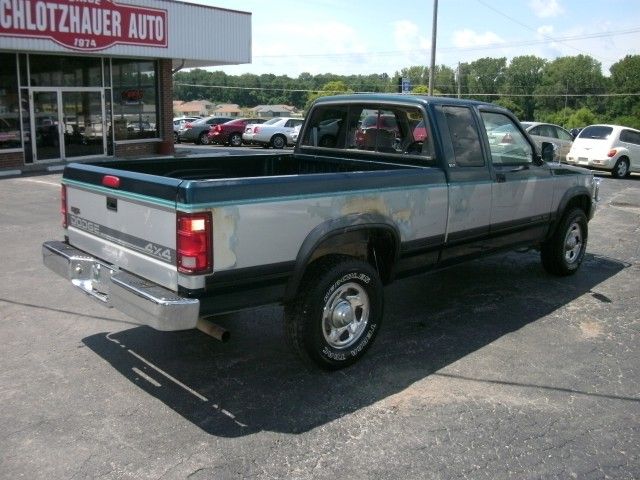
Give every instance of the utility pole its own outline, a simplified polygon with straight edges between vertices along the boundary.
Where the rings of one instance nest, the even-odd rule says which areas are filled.
[[[433,95],[434,81],[435,61],[436,49],[437,25],[437,20],[438,0],[434,0],[433,16],[432,27],[432,32],[431,59],[429,73],[429,89],[428,93],[430,96]]]

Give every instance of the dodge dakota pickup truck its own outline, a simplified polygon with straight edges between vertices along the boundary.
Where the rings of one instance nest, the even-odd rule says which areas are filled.
[[[135,321],[163,331],[196,328],[205,317],[267,304],[283,304],[285,338],[304,361],[326,369],[340,369],[360,359],[378,334],[383,316],[383,286],[405,277],[507,249],[539,248],[543,267],[554,276],[576,273],[585,255],[589,220],[593,217],[598,198],[598,183],[588,170],[553,163],[553,145],[545,143],[540,153],[512,113],[496,105],[464,100],[403,95],[360,95],[323,97],[312,105],[293,152],[233,156],[120,160],[68,164],[62,176],[61,221],[65,239],[43,243],[43,263],[91,296],[129,315]],[[364,122],[374,116],[380,121]]]

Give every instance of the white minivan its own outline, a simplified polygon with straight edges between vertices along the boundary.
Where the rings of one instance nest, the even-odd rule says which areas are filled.
[[[609,170],[614,178],[622,178],[627,176],[632,172],[640,172],[640,131],[628,127],[613,125],[592,125],[583,129],[575,139],[566,158],[567,163],[587,167],[598,170]]]

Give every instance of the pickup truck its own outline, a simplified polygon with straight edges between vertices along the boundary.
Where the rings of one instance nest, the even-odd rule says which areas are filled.
[[[42,251],[44,264],[93,297],[128,314],[137,322],[163,331],[201,327],[205,317],[267,304],[283,304],[285,338],[304,361],[328,370],[342,368],[361,358],[379,332],[383,315],[383,287],[403,277],[444,267],[472,258],[509,249],[539,248],[543,267],[553,275],[574,275],[584,258],[590,221],[598,202],[598,183],[588,170],[552,162],[553,146],[545,143],[540,153],[512,113],[498,106],[467,100],[386,94],[323,97],[312,105],[293,152],[236,156],[118,160],[66,165],[62,179],[62,226],[65,240],[44,242]],[[362,120],[372,115],[395,118],[395,129],[362,128]],[[509,136],[490,133],[509,124]]]

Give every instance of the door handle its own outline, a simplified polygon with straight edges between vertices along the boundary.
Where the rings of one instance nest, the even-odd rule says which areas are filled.
[[[506,182],[506,178],[505,174],[501,173],[496,173],[496,180],[498,183],[502,183]]]

